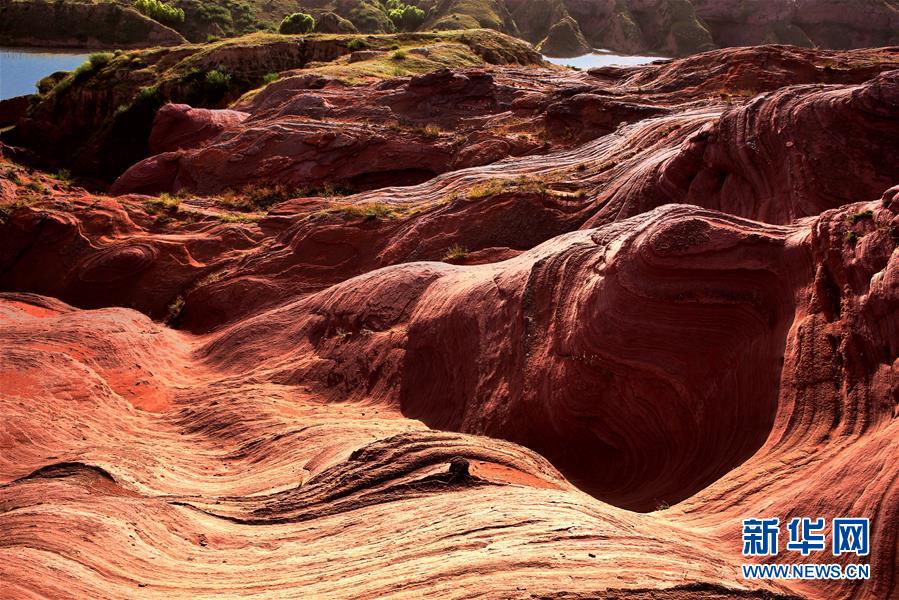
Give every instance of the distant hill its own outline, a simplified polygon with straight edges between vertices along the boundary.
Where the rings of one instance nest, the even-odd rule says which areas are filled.
[[[721,47],[775,43],[836,48],[899,45],[899,0],[400,0],[425,11],[424,20],[414,30],[493,29],[527,40],[546,54],[573,57],[594,48],[603,48],[625,53],[652,53],[679,56]],[[165,30],[174,30],[187,41],[204,41],[211,37],[228,37],[259,30],[275,30],[283,17],[298,10],[314,15],[318,31],[334,33],[389,33],[410,27],[408,22],[393,23],[386,0],[171,0],[169,4],[184,11],[184,21],[154,25],[134,9],[131,0],[55,0],[0,0],[0,42],[11,45],[52,44],[55,38],[66,37],[64,45],[125,46],[179,43],[179,37]],[[113,22],[126,22],[130,26],[118,34],[98,35],[97,28]],[[45,27],[35,27],[33,23],[50,23]]]

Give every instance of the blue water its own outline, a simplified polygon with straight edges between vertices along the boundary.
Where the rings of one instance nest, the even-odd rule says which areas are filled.
[[[57,71],[71,71],[89,58],[87,54],[37,49],[11,48],[0,48],[0,100],[17,96],[31,94],[36,92],[36,84],[40,79]]]
[[[592,53],[572,58],[556,58],[544,56],[547,61],[559,65],[576,67],[584,70],[597,67],[608,66],[633,66],[645,64],[658,60],[663,60],[663,57],[651,56],[633,56],[617,55],[609,53],[596,51]]]

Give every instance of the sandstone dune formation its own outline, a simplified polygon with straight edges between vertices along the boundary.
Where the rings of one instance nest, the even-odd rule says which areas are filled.
[[[892,48],[827,52],[779,45],[722,50],[640,67],[571,71],[552,68],[497,43],[475,63],[464,42],[420,38],[405,55],[433,57],[405,75],[379,71],[390,49],[354,58],[343,42],[330,42],[314,62],[276,42],[140,53],[115,59],[155,65],[155,72],[103,98],[98,82],[119,81],[115,63],[47,94],[20,123],[0,164],[0,569],[3,597],[300,598],[894,598],[899,592],[899,185],[899,52]],[[871,564],[870,580],[778,581],[743,579],[741,532],[744,517],[870,517],[871,553],[865,557],[826,555],[826,562]],[[135,103],[149,86],[162,95],[120,169],[84,159],[115,142],[113,107]],[[171,70],[199,59],[212,66],[229,59],[236,88],[219,96],[196,93]],[[92,191],[22,164],[73,166]],[[58,151],[41,138],[59,113]],[[468,66],[443,68],[447,47]],[[789,562],[822,562],[794,552]],[[281,76],[261,80],[274,63]]]

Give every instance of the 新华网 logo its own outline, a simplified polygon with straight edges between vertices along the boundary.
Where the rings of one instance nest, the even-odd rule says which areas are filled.
[[[866,579],[870,577],[870,564],[846,564],[772,563],[768,564],[743,564],[742,569],[744,577],[756,579]],[[860,557],[868,556],[870,552],[870,520],[866,518],[841,518],[831,520],[829,549],[832,556],[853,555]],[[749,518],[742,521],[742,555],[748,557],[767,557],[776,556],[780,553],[781,523],[779,518]],[[798,553],[804,557],[828,551],[827,522],[825,518],[796,517],[786,523],[787,540],[784,550]]]

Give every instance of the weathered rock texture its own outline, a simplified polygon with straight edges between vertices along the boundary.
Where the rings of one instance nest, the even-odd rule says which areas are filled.
[[[899,63],[894,49],[829,52],[772,46],[726,50],[645,67],[574,72],[506,65],[439,72],[352,87],[316,73],[291,72],[219,111],[170,104],[157,113],[149,145],[157,154],[134,165],[115,184],[121,195],[96,194],[4,160],[0,170],[0,497],[0,579],[11,597],[494,598],[892,598],[896,597],[899,433],[899,185]],[[871,579],[768,583],[741,578],[741,520],[747,517],[870,517],[870,556],[826,556],[826,562],[869,562]],[[342,197],[327,189],[349,181],[369,189]],[[819,556],[790,553],[790,562],[822,562]],[[420,184],[398,186],[422,164]]]
[[[841,0],[755,0],[736,2],[724,2],[717,0],[692,0],[698,15],[707,23],[716,43],[729,46],[765,43],[786,43],[837,48],[868,47],[899,44],[899,5],[893,0],[867,0],[859,2],[849,2]]]

